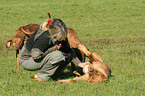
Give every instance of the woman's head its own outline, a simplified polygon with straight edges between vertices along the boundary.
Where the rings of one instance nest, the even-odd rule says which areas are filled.
[[[65,23],[60,19],[53,19],[49,25],[48,24],[48,29],[51,35],[51,38],[53,38],[57,40],[57,41],[61,41],[66,39],[67,31],[67,27]]]

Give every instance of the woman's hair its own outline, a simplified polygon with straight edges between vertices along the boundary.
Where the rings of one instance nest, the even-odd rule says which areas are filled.
[[[49,27],[50,30],[49,31],[51,35],[50,37],[52,40],[55,39],[58,41],[61,41],[66,39],[67,33],[67,27],[65,23],[60,19],[53,19],[51,23],[50,23],[48,27]]]

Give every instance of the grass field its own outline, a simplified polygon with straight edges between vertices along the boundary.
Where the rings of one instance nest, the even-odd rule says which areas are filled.
[[[145,96],[145,5],[145,0],[0,0],[0,66],[0,96]],[[51,80],[46,83],[42,82],[36,82],[32,80],[32,78],[36,72],[24,70],[20,65],[20,71],[16,73],[16,61],[15,52],[13,48],[5,49],[5,43],[15,35],[15,31],[21,26],[32,23],[41,24],[47,17],[47,12],[51,12],[52,18],[61,18],[66,22],[67,26],[75,29],[79,37],[82,42],[91,52],[95,52],[99,54],[103,59],[105,63],[107,63],[112,70],[112,73],[115,77],[110,78],[110,81],[107,83],[89,84],[88,82],[76,82],[68,84],[64,83],[56,83],[55,81]]]

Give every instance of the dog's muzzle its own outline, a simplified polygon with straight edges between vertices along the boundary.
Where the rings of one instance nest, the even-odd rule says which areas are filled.
[[[86,73],[95,71],[94,70],[94,68],[92,66],[86,65],[84,67],[84,72]]]

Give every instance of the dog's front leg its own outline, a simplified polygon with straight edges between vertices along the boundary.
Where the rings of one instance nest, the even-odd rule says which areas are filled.
[[[90,74],[85,74],[79,77],[75,77],[74,79],[71,80],[74,81],[88,81],[89,75]]]
[[[79,76],[81,76],[81,74],[76,70],[74,70],[73,73]]]
[[[87,74],[84,75],[79,77],[76,77],[73,79],[60,80],[57,81],[59,82],[63,82],[68,83],[76,81],[88,81],[89,75]]]
[[[59,80],[56,82],[62,82],[69,83],[74,79],[67,79],[63,80]]]
[[[17,63],[16,70],[17,72],[19,69],[19,54],[20,53],[16,52]]]

